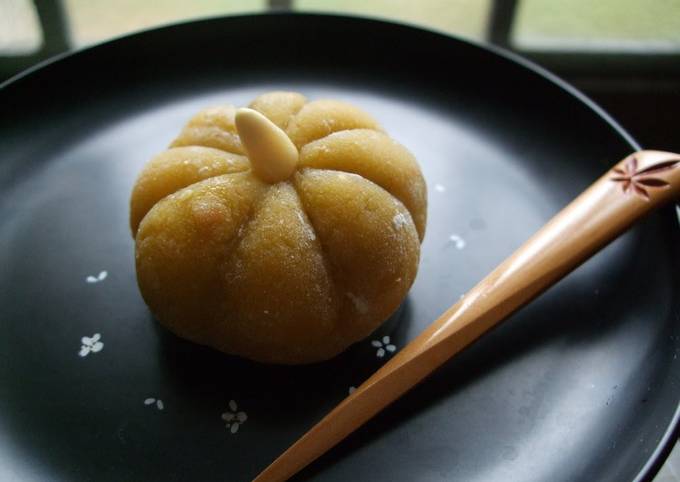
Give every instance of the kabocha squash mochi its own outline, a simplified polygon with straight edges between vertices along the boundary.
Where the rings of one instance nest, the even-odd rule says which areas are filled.
[[[161,324],[183,338],[232,354],[263,362],[290,364],[310,363],[331,358],[355,342],[365,338],[398,308],[415,279],[426,222],[426,186],[415,157],[383,131],[374,119],[360,109],[341,101],[323,100],[308,102],[300,93],[274,92],[259,96],[244,110],[225,105],[201,111],[189,121],[168,149],[151,160],[138,177],[131,196],[130,224],[135,241],[137,280],[144,299]]]

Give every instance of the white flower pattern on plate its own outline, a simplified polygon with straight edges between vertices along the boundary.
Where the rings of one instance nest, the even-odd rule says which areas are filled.
[[[100,341],[101,336],[98,332],[91,337],[85,336],[81,338],[82,345],[79,354],[80,357],[84,357],[91,353],[96,353],[102,350],[104,346],[103,342]]]
[[[391,353],[396,351],[396,346],[390,342],[390,336],[383,336],[381,340],[372,340],[371,345],[376,348],[377,348],[376,355],[379,358],[383,358],[387,352]]]
[[[464,239],[460,236],[456,234],[451,234],[449,237],[449,241],[454,244],[457,249],[462,250],[466,245],[466,243]]]
[[[108,275],[108,271],[101,271],[97,276],[93,276],[91,275],[86,277],[86,282],[91,284],[100,282],[106,279]]]
[[[144,401],[144,405],[150,405],[155,404],[156,408],[161,411],[164,410],[164,404],[162,400],[151,397],[150,398],[146,398]]]
[[[228,428],[232,434],[236,434],[239,429],[240,425],[244,424],[248,420],[247,414],[243,411],[238,411],[238,407],[236,402],[234,400],[230,400],[228,405],[229,409],[221,415],[222,420],[226,421],[226,428]]]

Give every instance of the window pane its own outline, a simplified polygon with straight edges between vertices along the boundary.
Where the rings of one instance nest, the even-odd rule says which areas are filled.
[[[31,54],[38,50],[42,44],[42,33],[34,6],[32,0],[0,0],[0,56],[14,56]]]
[[[647,52],[670,52],[680,50],[680,0],[520,0],[512,35],[513,46],[527,50],[594,51]]]
[[[436,0],[426,1],[404,0],[298,0],[294,2],[294,7],[298,10],[355,14],[393,19],[421,25],[471,38],[480,39],[484,38],[491,4],[491,0]]]
[[[76,47],[99,41],[126,33],[162,24],[193,18],[226,14],[249,13],[265,10],[266,0],[231,0],[227,2],[220,0],[196,0],[192,1],[178,0],[145,1],[141,0],[63,0],[69,18],[72,42]]]

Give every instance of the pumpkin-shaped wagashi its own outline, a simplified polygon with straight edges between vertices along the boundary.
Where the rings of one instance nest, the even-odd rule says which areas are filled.
[[[328,359],[371,333],[400,306],[416,276],[426,220],[426,187],[415,158],[403,147],[386,135],[370,116],[345,102],[322,100],[307,103],[302,94],[275,92],[259,96],[248,108],[218,107],[204,110],[192,118],[169,148],[150,161],[138,178],[131,197],[131,226],[136,245],[137,279],[144,299],[161,324],[183,338],[257,361],[291,364],[306,363]]]

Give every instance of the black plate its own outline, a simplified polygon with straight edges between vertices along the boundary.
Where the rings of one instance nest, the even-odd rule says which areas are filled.
[[[370,112],[419,158],[429,185],[429,221],[419,276],[402,310],[371,339],[389,335],[399,349],[614,162],[638,147],[611,119],[568,86],[518,58],[417,28],[353,18],[303,15],[275,15],[212,19],[162,28],[118,39],[50,62],[4,85],[0,92],[0,324],[0,480],[249,480],[382,363],[369,339],[327,364],[294,368],[262,366],[220,354],[173,337],[155,324],[136,290],[132,244],[127,223],[129,190],[143,163],[166,146],[187,118],[202,106],[222,102],[244,105],[257,94],[272,89],[295,89],[311,98],[334,97],[357,103]],[[620,481],[651,478],[673,441],[680,389],[677,354],[680,347],[680,236],[673,207],[653,215],[421,385],[301,475],[300,480]],[[221,418],[232,399],[249,417],[233,435]],[[81,337],[101,333],[102,350],[80,357]]]

